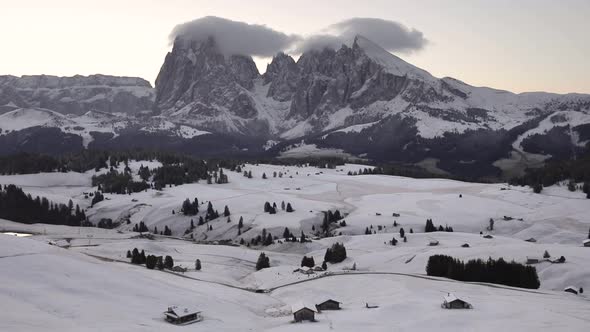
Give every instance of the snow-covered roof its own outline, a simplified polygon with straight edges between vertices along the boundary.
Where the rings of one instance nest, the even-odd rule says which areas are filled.
[[[575,287],[573,286],[569,286],[563,289],[565,290],[563,291],[568,290],[573,290],[577,292],[579,290]]]
[[[448,293],[448,294],[444,296],[444,301],[448,303],[450,303],[457,300],[464,302],[469,302],[464,299],[462,299],[458,297],[451,293]]]
[[[321,304],[329,302],[341,303],[341,302],[331,299],[327,299],[323,301],[318,304]]]
[[[293,313],[297,312],[305,308],[310,310],[314,312],[316,312],[318,311],[314,308],[316,307],[303,302],[300,302],[293,304],[291,308],[292,312]]]
[[[590,243],[590,239],[587,239],[583,241],[583,245],[584,244]]]
[[[168,308],[168,309],[165,313],[166,315],[176,317],[182,317],[201,312],[197,308],[181,307],[176,306],[172,306]]]

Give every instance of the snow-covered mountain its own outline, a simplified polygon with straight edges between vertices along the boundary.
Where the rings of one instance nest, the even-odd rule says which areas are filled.
[[[503,171],[539,164],[548,158],[572,158],[585,149],[590,141],[590,95],[574,94],[563,95],[539,92],[518,94],[484,87],[474,87],[453,78],[438,78],[404,61],[362,36],[357,36],[352,43],[339,48],[307,51],[296,60],[285,53],[278,53],[261,76],[251,57],[240,55],[227,56],[220,52],[213,37],[200,42],[184,36],[177,36],[171,52],[167,54],[153,89],[142,79],[101,76],[62,78],[43,76],[21,77],[0,77],[0,112],[28,109],[43,108],[62,114],[84,115],[89,111],[114,114],[118,117],[102,121],[97,132],[112,134],[97,138],[82,133],[84,146],[108,148],[152,144],[162,147],[200,154],[214,150],[215,154],[243,152],[253,155],[294,155],[288,149],[314,146],[313,151],[342,151],[345,156],[352,155],[379,161],[391,161],[421,165],[436,172],[478,176],[499,174]],[[44,127],[59,127],[62,133],[77,134],[49,122]],[[5,118],[7,129],[17,125]],[[192,143],[203,140],[209,143],[200,145]],[[146,138],[151,135],[166,139]]]
[[[120,77],[101,75],[62,77],[43,75],[17,77],[13,76],[0,76],[0,113],[18,108],[38,107],[48,109],[64,114],[73,114],[80,115],[90,111],[97,111],[109,113],[117,113],[134,114],[151,110],[155,96],[154,91],[149,82],[143,79],[134,77]]]

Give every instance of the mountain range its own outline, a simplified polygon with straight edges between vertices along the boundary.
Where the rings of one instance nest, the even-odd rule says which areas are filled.
[[[135,147],[167,149],[204,156],[249,157],[272,157],[333,156],[417,165],[435,173],[479,177],[510,176],[550,159],[572,159],[588,149],[590,141],[590,95],[576,94],[564,95],[540,92],[515,94],[507,91],[472,86],[452,78],[437,78],[397,57],[366,38],[358,35],[352,43],[335,50],[327,48],[305,52],[297,60],[284,53],[277,54],[268,65],[264,74],[260,74],[251,56],[222,55],[213,38],[198,41],[178,35],[165,59],[153,87],[144,79],[101,75],[65,77],[44,76],[0,76],[0,155],[18,152],[64,153],[88,148],[107,149],[125,149]]]

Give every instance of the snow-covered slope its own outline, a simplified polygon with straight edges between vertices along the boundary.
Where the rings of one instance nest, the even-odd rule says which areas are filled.
[[[545,189],[542,194],[533,194],[530,189],[510,187],[504,184],[483,184],[435,179],[416,179],[375,175],[347,176],[348,171],[357,171],[367,166],[350,164],[334,169],[247,164],[243,170],[252,171],[253,179],[227,170],[230,183],[221,185],[199,183],[126,195],[105,195],[107,199],[91,208],[82,193],[92,191],[90,179],[96,172],[63,174],[55,173],[0,176],[0,184],[15,183],[34,195],[43,195],[59,203],[71,199],[85,209],[93,222],[102,218],[130,218],[132,225],[123,224],[116,230],[54,226],[42,224],[24,225],[0,219],[0,233],[9,231],[34,234],[24,239],[0,234],[0,326],[9,331],[73,330],[80,331],[122,331],[175,330],[179,328],[163,321],[161,312],[171,305],[195,307],[203,311],[204,321],[183,328],[225,331],[290,331],[295,329],[353,331],[362,328],[369,331],[397,330],[428,331],[434,329],[445,331],[466,330],[493,331],[506,326],[523,331],[582,331],[587,327],[590,305],[586,293],[577,296],[562,291],[568,285],[590,289],[589,249],[581,246],[590,225],[587,215],[590,201],[581,194],[558,186]],[[490,257],[523,262],[529,257],[541,257],[546,249],[553,257],[566,256],[564,264],[535,263],[541,282],[540,290],[528,290],[496,285],[460,282],[425,276],[425,263],[432,254],[447,254],[464,260]],[[264,229],[279,237],[287,226],[294,235],[304,231],[310,239],[322,223],[322,211],[338,209],[345,214],[346,225],[335,230],[336,236],[305,243],[278,243],[265,247],[258,246],[216,245],[217,241],[255,238]],[[226,204],[231,212],[231,222],[222,216],[185,234],[192,218],[178,213],[182,200],[194,197],[221,210]],[[134,248],[145,250],[146,254],[171,255],[176,264],[189,269],[184,273],[161,272],[127,264],[126,252]],[[326,249],[336,242],[344,243],[348,257],[341,263],[328,265],[328,271],[307,275],[296,271],[304,254],[320,263]],[[291,305],[301,302],[316,304],[330,298],[341,302],[342,310],[316,314],[317,323],[292,324]],[[149,228],[169,226],[173,233],[171,237],[157,235],[154,240],[138,237],[129,228],[139,221],[145,222]],[[475,309],[464,311],[450,311],[439,308],[443,297],[449,293],[467,299]],[[264,201],[291,203],[296,212],[271,215],[262,211]],[[423,233],[426,218],[432,218],[435,224],[453,226],[454,232]],[[269,255],[271,268],[255,271],[255,263],[261,251]],[[492,239],[486,239],[479,234],[488,224],[489,218],[496,219]],[[140,165],[158,167],[158,162],[130,161],[129,165],[134,175]],[[193,269],[197,258],[203,263],[201,272]],[[237,220],[244,218],[244,227],[238,235]],[[400,228],[405,228],[407,242],[401,241]],[[395,247],[386,243],[393,237],[400,240]],[[432,239],[440,242],[438,246],[427,246]],[[272,177],[273,172],[282,172],[282,177]],[[366,227],[376,234],[364,235]],[[379,308],[366,309],[366,302]],[[536,243],[523,241],[535,237]],[[190,241],[190,234],[200,242]]]

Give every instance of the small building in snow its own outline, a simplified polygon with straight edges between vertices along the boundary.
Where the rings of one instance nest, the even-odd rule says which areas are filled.
[[[318,311],[312,306],[306,305],[302,303],[299,303],[292,306],[292,312],[294,316],[294,320],[295,322],[308,321],[315,321],[315,313]]]
[[[524,241],[534,243],[538,241],[534,238],[532,237]]]
[[[202,320],[201,312],[197,310],[185,307],[183,308],[175,306],[170,306],[166,312],[164,312],[165,318],[169,323],[183,325],[194,323]]]
[[[540,259],[535,257],[527,257],[526,264],[538,264],[540,261]]]
[[[583,246],[586,247],[590,247],[590,239],[587,239],[583,241]]]
[[[567,292],[578,295],[578,290],[573,286],[569,286],[564,289],[564,292]]]
[[[432,240],[429,242],[429,246],[437,246],[439,243],[440,242],[436,240]]]
[[[315,306],[318,312],[324,311],[327,310],[340,310],[340,302],[336,301],[332,299],[328,299],[321,303],[317,304]]]
[[[488,234],[487,234],[483,236],[483,238],[487,239],[491,239],[494,237],[492,235]]]
[[[472,309],[472,305],[466,301],[462,299],[461,299],[450,293],[449,293],[444,297],[444,301],[441,305],[442,308],[451,309]]]

